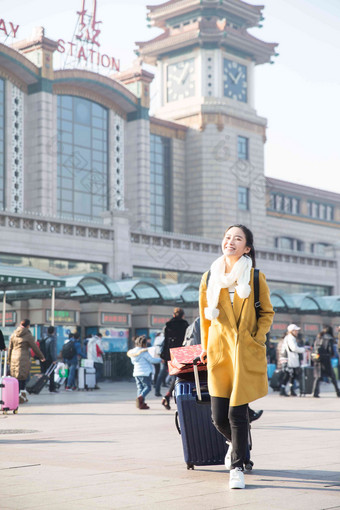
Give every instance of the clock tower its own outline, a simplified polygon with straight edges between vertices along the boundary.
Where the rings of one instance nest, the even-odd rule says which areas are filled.
[[[263,150],[265,141],[266,120],[257,114],[254,103],[254,69],[256,65],[272,62],[276,44],[261,41],[247,32],[249,28],[261,25],[263,6],[250,5],[241,0],[171,0],[165,3],[149,7],[148,17],[151,24],[162,29],[164,33],[147,42],[138,43],[140,56],[145,62],[157,66],[157,98],[153,107],[155,116],[184,124],[189,128],[186,143],[187,233],[219,238],[230,223],[244,223],[254,229],[257,240],[264,241],[265,199]]]

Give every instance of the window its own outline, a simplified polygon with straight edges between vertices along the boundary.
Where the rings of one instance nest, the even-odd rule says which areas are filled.
[[[172,197],[171,190],[172,186],[171,155],[171,139],[151,134],[150,141],[150,206],[151,210],[150,223],[152,229],[159,231],[172,231]]]
[[[300,214],[300,199],[279,193],[274,192],[270,194],[270,209],[281,212],[289,214]]]
[[[330,244],[326,243],[318,242],[320,243],[314,243],[311,245],[311,249],[312,253],[323,256],[325,256],[327,248],[331,246]]]
[[[104,107],[91,101],[79,97],[69,96],[58,96],[58,215],[71,219],[96,220],[102,220],[101,214],[108,209],[108,112]]]
[[[240,186],[238,188],[238,208],[241,210],[249,210],[249,188],[248,188]]]
[[[268,285],[271,292],[283,292],[288,294],[303,293],[309,292],[315,296],[325,296],[332,295],[332,287],[307,283],[286,282],[282,282],[267,280]]]
[[[93,272],[105,273],[105,265],[101,263],[70,260],[64,259],[51,259],[47,258],[23,255],[0,254],[0,263],[6,265],[10,265],[14,267],[29,267],[38,269],[42,271],[45,271],[58,277],[82,274]]]
[[[248,138],[242,136],[238,136],[237,153],[238,151],[238,159],[247,160],[249,159],[248,148],[249,142]]]
[[[289,237],[285,237],[284,236],[280,237],[275,238],[275,247],[283,250],[302,251],[304,250],[303,242],[297,239]]]
[[[165,284],[182,283],[191,283],[199,285],[202,277],[201,273],[196,273],[184,271],[179,271],[163,269],[159,269],[142,267],[137,267],[133,266],[133,278],[152,278],[160,281]]]
[[[5,185],[5,159],[4,155],[5,139],[5,84],[4,80],[0,79],[0,209],[4,209],[5,203],[4,199]]]
[[[334,207],[323,203],[321,203],[314,201],[308,201],[308,215],[313,218],[329,221],[333,221],[334,219]]]

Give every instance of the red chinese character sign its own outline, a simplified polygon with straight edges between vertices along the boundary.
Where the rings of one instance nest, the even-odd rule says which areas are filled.
[[[92,0],[92,8],[88,9],[86,4],[90,5],[90,0],[82,0],[81,10],[77,12],[78,17],[75,35],[71,41],[66,41],[63,39],[58,39],[58,51],[63,57],[62,68],[73,68],[78,67],[99,72],[100,69],[105,69],[109,71],[120,71],[120,61],[114,57],[101,53],[100,48],[99,36],[101,32],[100,28],[102,21],[97,20],[97,0]]]
[[[97,1],[95,0],[93,2],[93,7],[92,16],[87,15],[87,9],[85,9],[85,0],[82,0],[82,7],[81,11],[76,11],[79,16],[79,26],[80,32],[75,36],[78,40],[90,42],[100,47],[100,44],[97,39],[101,31],[96,27],[103,22],[101,21],[97,21],[96,16]],[[88,17],[89,23],[86,22],[86,15]]]

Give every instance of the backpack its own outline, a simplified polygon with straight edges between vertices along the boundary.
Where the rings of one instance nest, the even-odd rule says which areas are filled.
[[[162,347],[160,353],[160,358],[164,360],[165,361],[169,361],[170,357],[170,349],[174,348],[179,347],[177,339],[173,337],[169,337],[163,342]]]
[[[200,332],[200,319],[198,316],[188,327],[185,334],[185,338],[182,345],[185,346],[196,345],[201,343]]]
[[[176,325],[174,329],[174,327],[171,321],[165,326],[164,333],[165,338],[161,350],[160,354],[160,358],[165,361],[169,361],[171,357],[170,354],[170,349],[176,348],[182,346],[185,335],[185,331],[189,325],[186,326],[184,331],[178,331]]]
[[[62,357],[69,360],[73,358],[77,353],[75,345],[73,340],[70,340],[65,343],[64,344],[62,348]]]
[[[259,298],[259,271],[258,269],[254,269],[254,304],[256,316],[257,321],[259,319],[260,311],[261,304]],[[208,285],[211,273],[211,270],[209,270],[206,280],[206,286],[208,289]]]

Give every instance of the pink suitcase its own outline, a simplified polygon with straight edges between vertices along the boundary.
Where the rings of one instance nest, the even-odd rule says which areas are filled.
[[[4,374],[2,377],[2,365],[3,355],[1,351],[0,364],[0,409],[5,413],[12,409],[13,413],[17,413],[19,405],[19,384],[17,379],[6,375],[7,373],[7,353],[8,352],[4,351]]]

